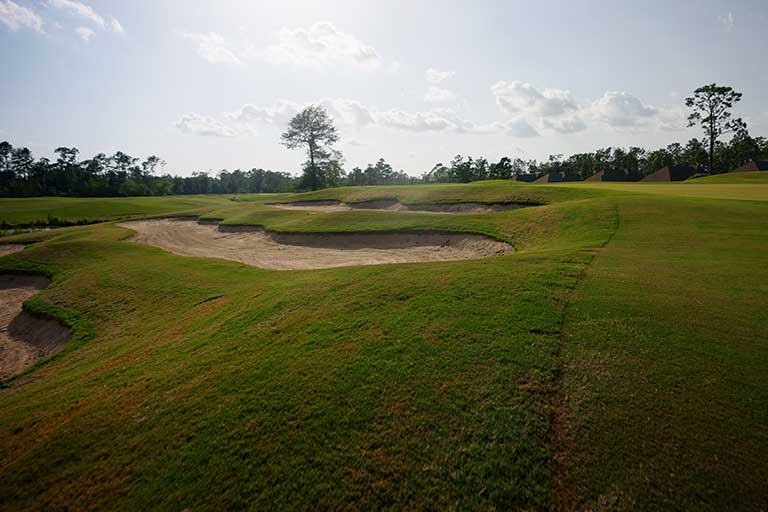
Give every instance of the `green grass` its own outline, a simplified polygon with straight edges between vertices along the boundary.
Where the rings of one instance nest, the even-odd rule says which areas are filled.
[[[76,342],[6,385],[0,396],[0,510],[255,509],[338,508],[373,509],[540,509],[590,506],[640,509],[761,510],[768,498],[765,454],[768,450],[767,291],[768,202],[676,197],[597,187],[562,187],[490,182],[464,185],[332,189],[292,198],[354,201],[394,196],[405,202],[474,201],[529,201],[546,206],[478,215],[364,211],[328,213],[281,210],[261,205],[275,197],[185,198],[193,203],[137,201],[144,215],[169,215],[184,211],[279,231],[448,230],[482,233],[514,243],[517,253],[492,259],[299,271],[268,271],[225,261],[182,257],[122,240],[130,232],[107,223],[4,238],[32,244],[24,251],[0,259],[0,269],[46,273],[55,279],[28,307],[64,318],[75,330]],[[35,199],[43,210],[17,203],[12,213],[0,208],[0,219],[43,216],[52,203]],[[93,215],[95,198],[71,209],[70,218]],[[104,219],[131,211],[117,200],[100,211]]]

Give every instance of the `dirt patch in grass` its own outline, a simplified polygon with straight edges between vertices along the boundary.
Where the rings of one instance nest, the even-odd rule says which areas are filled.
[[[331,200],[320,200],[318,201],[302,201],[287,203],[271,203],[267,206],[292,210],[305,210],[327,212],[347,211],[359,209],[393,211],[414,211],[434,213],[453,213],[476,214],[511,210],[533,206],[533,204],[515,202],[493,203],[464,202],[450,203],[415,204],[403,204],[396,200],[377,200],[354,203],[347,203]]]
[[[319,234],[271,233],[252,226],[216,226],[187,220],[167,219],[156,219],[121,223],[117,225],[137,231],[132,241],[155,246],[180,255],[228,259],[263,268],[280,270],[325,268],[345,266],[472,259],[501,255],[514,252],[509,244],[478,235],[453,233],[339,233]]]
[[[70,330],[55,320],[39,318],[22,310],[22,303],[42,289],[48,286],[50,282],[47,278],[40,276],[10,275],[0,275],[0,379],[4,379],[21,371],[32,365],[36,360],[61,348],[70,338]]]

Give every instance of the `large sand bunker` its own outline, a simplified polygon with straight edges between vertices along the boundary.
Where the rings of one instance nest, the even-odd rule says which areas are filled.
[[[492,203],[462,202],[455,203],[403,204],[396,200],[376,200],[353,203],[348,203],[332,200],[319,200],[317,201],[301,201],[285,203],[270,203],[266,205],[278,208],[293,210],[305,210],[325,212],[347,211],[359,209],[393,211],[412,211],[436,213],[454,213],[475,214],[513,210],[536,205],[526,203],[514,202]]]
[[[117,225],[135,230],[134,241],[159,247],[173,253],[188,256],[223,258],[267,269],[313,269],[345,266],[472,259],[506,254],[514,251],[509,244],[478,235],[451,233],[366,233],[301,234],[269,233],[254,227],[240,226],[219,226],[178,219],[158,219],[126,222]]]
[[[39,358],[55,351],[66,343],[70,335],[69,329],[55,320],[38,318],[22,310],[22,303],[41,289],[47,287],[50,282],[47,278],[41,276],[11,275],[0,275],[0,379],[6,378],[21,371],[30,366]]]

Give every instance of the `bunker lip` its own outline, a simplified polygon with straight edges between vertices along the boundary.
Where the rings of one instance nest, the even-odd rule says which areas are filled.
[[[485,203],[477,202],[449,202],[427,203],[414,203],[404,204],[395,199],[380,199],[360,202],[345,202],[334,200],[315,200],[278,203],[264,203],[268,206],[282,209],[319,211],[323,212],[346,211],[359,209],[393,211],[413,211],[433,213],[458,213],[473,214],[506,211],[535,206],[540,204],[513,201]]]
[[[0,274],[0,379],[5,379],[20,372],[33,365],[36,360],[61,348],[70,339],[70,329],[53,319],[41,318],[22,310],[23,302],[49,285],[50,281],[47,277],[35,275]]]
[[[254,266],[274,270],[313,269],[349,266],[472,259],[508,254],[514,251],[509,244],[482,235],[435,231],[302,233],[271,232],[257,226],[203,224],[185,219],[149,219],[116,224],[137,231],[131,240],[158,247],[173,253],[188,256],[228,259]]]

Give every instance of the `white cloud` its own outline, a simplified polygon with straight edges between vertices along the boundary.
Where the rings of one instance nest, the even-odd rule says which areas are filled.
[[[374,48],[366,44],[350,34],[339,31],[330,22],[318,22],[307,28],[283,28],[277,35],[278,41],[264,48],[257,48],[245,39],[236,40],[215,32],[200,33],[188,32],[180,34],[186,39],[193,41],[196,45],[198,54],[208,62],[241,65],[254,60],[260,60],[275,64],[318,69],[336,69],[345,64],[368,70],[379,69],[392,73],[398,72],[400,65],[395,61],[385,64]]]
[[[499,81],[492,86],[491,90],[496,100],[497,105],[502,112],[513,117],[511,123],[512,129],[506,129],[510,134],[521,133],[515,136],[532,136],[539,133],[533,126],[543,130],[551,130],[563,134],[572,133],[584,130],[586,126],[580,116],[580,108],[570,92],[566,90],[550,88],[540,90],[529,83],[521,81]]]
[[[562,134],[567,134],[582,131],[586,129],[586,125],[578,115],[574,114],[568,116],[556,118],[543,118],[541,121],[543,127],[550,129]]]
[[[102,27],[106,26],[104,18],[97,13],[93,8],[83,3],[72,0],[49,0],[49,5],[56,8],[69,10],[81,17],[91,21]]]
[[[730,32],[733,28],[735,23],[735,18],[732,12],[728,12],[728,14],[724,16],[719,16],[718,19],[720,23],[723,27],[726,32]]]
[[[76,34],[84,41],[88,44],[95,33],[92,29],[85,27],[79,27],[75,29]]]
[[[319,103],[325,107],[333,118],[344,124],[358,127],[375,124],[374,114],[369,109],[357,100],[341,99],[324,99]]]
[[[456,95],[451,91],[447,89],[434,86],[430,86],[424,97],[425,101],[433,103],[443,103],[452,101],[456,99]]]
[[[488,133],[492,131],[497,131],[497,127],[479,126],[472,122],[459,116],[453,111],[449,109],[436,109],[423,112],[413,112],[396,109],[385,111],[374,111],[373,115],[377,125],[384,126],[389,128],[415,132],[440,131],[451,131],[465,133]]]
[[[197,44],[197,52],[200,57],[211,63],[235,65],[239,66],[243,64],[242,60],[238,56],[235,51],[220,34],[213,32],[207,33],[184,33],[183,37],[192,41]]]
[[[192,113],[184,115],[174,124],[183,133],[194,134],[204,136],[227,137],[233,137],[238,134],[235,130],[212,118]]]
[[[271,124],[281,128],[285,127],[289,122],[300,110],[308,105],[300,105],[294,102],[283,100],[279,100],[274,106],[260,107],[250,104],[245,105],[235,112],[225,113],[226,117],[239,123],[250,126],[257,123]],[[321,99],[315,103],[323,106],[334,121],[338,124],[355,127],[360,127],[375,124],[374,114],[365,106],[356,100],[344,99]]]
[[[381,58],[373,47],[359,40],[353,35],[339,31],[335,26],[328,22],[318,22],[307,28],[298,28],[294,29],[284,28],[278,33],[278,42],[269,46],[263,54],[268,60],[274,63],[309,67],[318,69],[344,63],[350,63],[366,68],[377,68],[381,63]]]
[[[520,138],[526,138],[539,136],[538,131],[529,124],[525,117],[520,116],[503,122],[497,123],[499,129],[508,135]]]
[[[659,129],[663,131],[684,131],[687,127],[687,119],[688,113],[683,107],[672,107],[668,108],[659,109],[657,116]]]
[[[293,116],[299,112],[300,106],[296,103],[280,100],[275,106],[269,107],[258,107],[251,104],[247,104],[240,108],[238,111],[226,114],[226,118],[248,125],[259,122],[277,125],[281,127],[286,126]]]
[[[121,24],[116,18],[112,17],[110,23],[112,29],[115,33],[124,34],[124,29]]]
[[[657,109],[651,106],[647,105],[638,98],[627,92],[607,91],[602,97],[594,101],[590,107],[590,111],[596,120],[612,127],[619,128],[632,128],[645,125],[647,121],[658,113]]]
[[[578,109],[577,105],[569,91],[554,89],[546,89],[540,91],[530,84],[522,81],[500,81],[493,85],[491,89],[496,98],[496,102],[500,109],[509,114],[529,113],[544,116],[558,116]]]
[[[415,132],[434,131],[441,131],[452,127],[452,123],[443,116],[436,112],[410,112],[394,109],[387,111],[378,113],[377,117],[380,124],[392,128]]]
[[[488,133],[487,127],[478,125],[475,123],[461,117],[451,109],[443,108],[433,109],[432,112],[445,118],[452,124],[451,128],[456,131],[461,132],[480,134],[481,133]]]
[[[434,68],[428,68],[425,73],[428,82],[434,84],[438,84],[451,77],[455,75],[455,71],[440,71]]]
[[[10,0],[0,1],[0,22],[6,26],[11,31],[17,31],[22,28],[28,29],[42,33],[43,31],[43,21],[41,17],[31,10],[25,7],[21,6]]]

